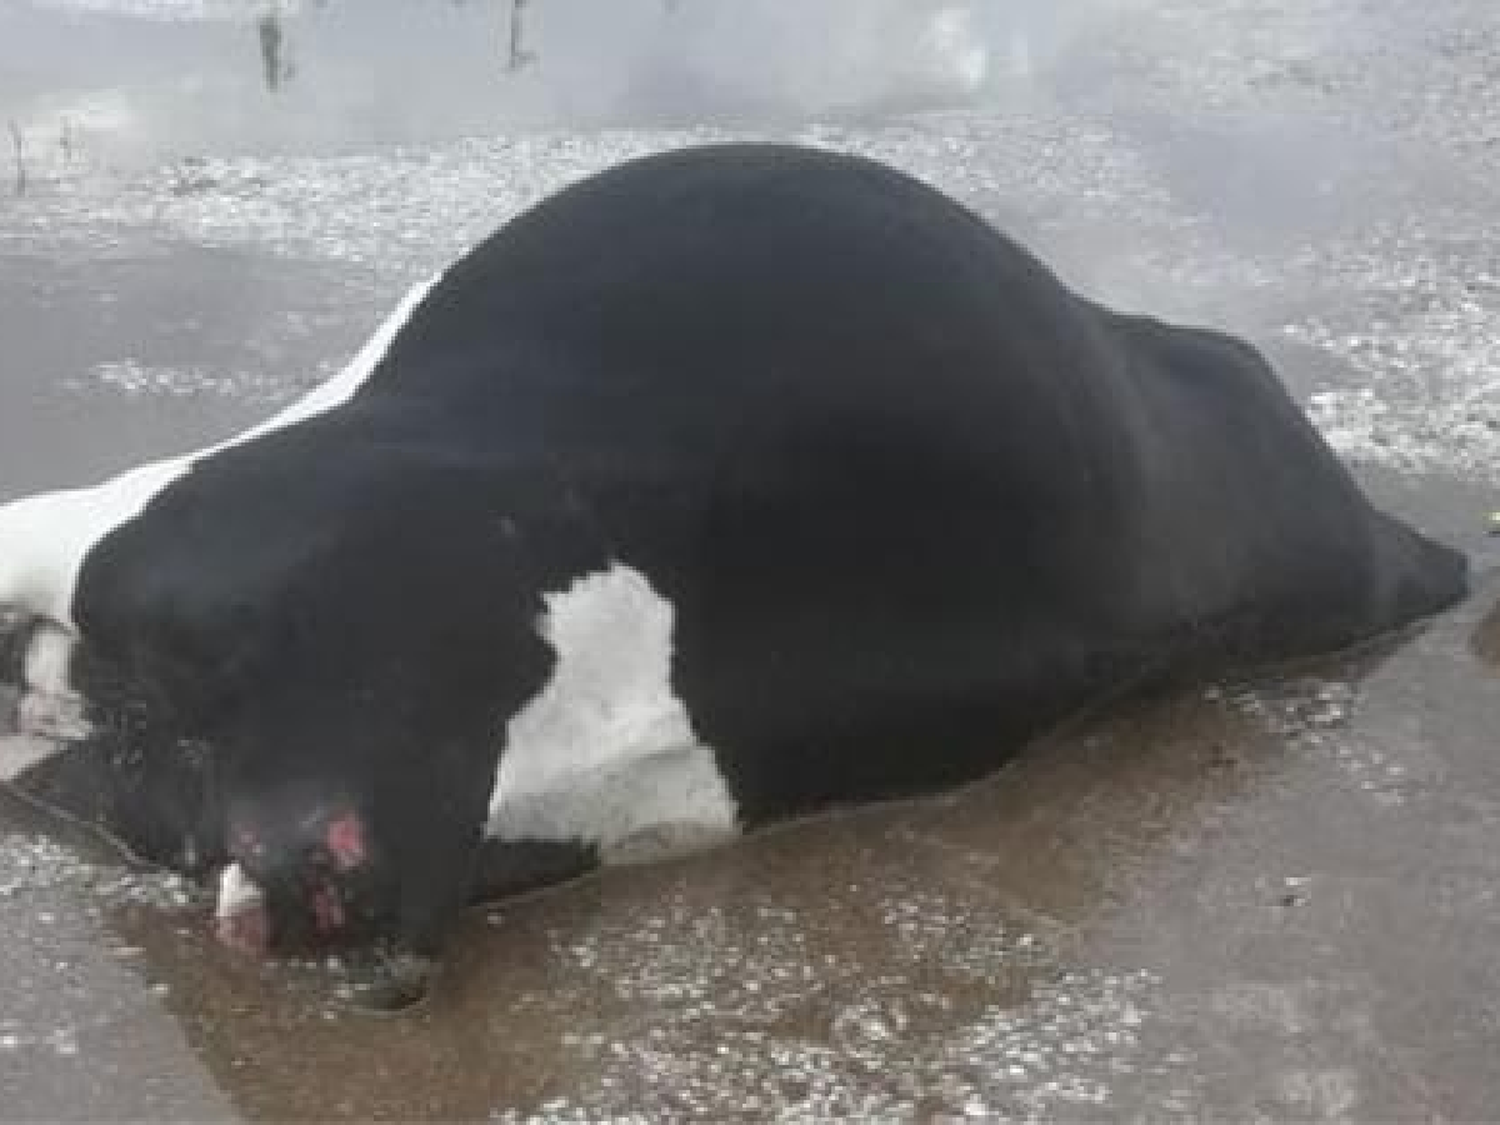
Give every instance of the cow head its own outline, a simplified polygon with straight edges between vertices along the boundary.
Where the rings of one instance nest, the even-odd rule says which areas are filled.
[[[346,453],[333,437],[298,430],[226,451],[162,482],[158,492],[122,503],[118,483],[0,508],[0,601],[7,603],[5,668],[24,684],[37,665],[38,637],[65,649],[63,688],[81,699],[83,754],[48,762],[44,798],[67,812],[101,821],[133,851],[184,868],[183,850],[160,839],[207,822],[190,850],[195,865],[217,868],[221,892],[216,929],[227,943],[248,953],[383,940],[427,955],[469,897],[506,720],[545,680],[550,654],[534,631],[537,597],[514,552],[514,528],[464,469]]]

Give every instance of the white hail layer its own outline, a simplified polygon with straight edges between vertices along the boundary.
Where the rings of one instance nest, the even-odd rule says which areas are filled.
[[[723,840],[737,833],[737,809],[710,749],[698,740],[683,702],[672,692],[671,675],[674,609],[637,570],[616,562],[606,571],[581,577],[565,590],[548,593],[538,630],[557,655],[554,672],[546,686],[510,721],[490,805],[489,836],[504,840],[578,841],[598,845],[606,863],[646,859]]]
[[[76,632],[72,603],[79,574],[88,550],[113,530],[138,515],[159,492],[192,468],[198,460],[335,408],[353,396],[383,358],[401,328],[439,279],[437,275],[413,287],[365,346],[340,373],[276,415],[241,434],[200,451],[134,468],[93,487],[46,493],[0,505],[0,606],[17,607]]]

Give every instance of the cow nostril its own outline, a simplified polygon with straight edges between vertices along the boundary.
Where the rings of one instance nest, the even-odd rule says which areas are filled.
[[[338,870],[347,871],[364,864],[369,856],[363,824],[355,813],[349,812],[336,817],[329,821],[325,830],[323,843]]]

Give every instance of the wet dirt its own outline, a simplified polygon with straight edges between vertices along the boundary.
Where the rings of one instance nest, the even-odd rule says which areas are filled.
[[[1030,749],[1017,764],[961,794],[823,818],[670,864],[620,870],[468,916],[431,999],[399,1018],[352,1012],[342,963],[248,965],[214,945],[197,891],[157,874],[126,871],[100,846],[12,801],[0,802],[0,1116],[19,1119],[416,1118],[535,1120],[1044,1118],[1489,1119],[1500,1102],[1500,625],[1500,541],[1486,533],[1500,478],[1498,152],[1475,138],[1500,135],[1500,40],[1482,4],[1449,0],[1398,16],[1347,3],[1086,4],[1065,21],[1038,3],[972,27],[994,64],[978,86],[873,54],[836,109],[797,53],[772,55],[763,89],[799,92],[770,114],[741,59],[737,101],[658,80],[655,47],[568,98],[599,46],[567,49],[566,3],[540,36],[524,107],[507,116],[473,47],[415,114],[362,58],[390,61],[403,36],[436,52],[471,34],[483,10],[401,17],[348,5],[282,9],[299,70],[276,92],[265,91],[253,5],[52,0],[12,5],[0,17],[1,41],[76,56],[70,67],[0,65],[0,108],[39,138],[92,107],[70,157],[37,153],[26,193],[0,203],[0,498],[71,483],[234,432],[338,366],[401,289],[533,197],[630,153],[715,135],[776,135],[867,151],[925,175],[1032,242],[1074,283],[1114,303],[1233,326],[1270,351],[1319,424],[1385,506],[1472,553],[1478,581],[1470,601],[1391,649],[1125,705]],[[594,109],[620,89],[647,90],[600,127]],[[730,67],[730,45],[698,29],[695,50]],[[210,92],[187,107],[164,73]],[[445,98],[464,108],[448,125],[429,121]],[[936,103],[942,110],[893,115],[892,103]]]

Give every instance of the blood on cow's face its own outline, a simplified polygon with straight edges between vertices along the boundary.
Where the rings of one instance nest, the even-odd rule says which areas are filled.
[[[358,716],[341,708],[320,718],[296,711],[297,723],[272,730],[267,716],[292,713],[266,703],[259,722],[245,727],[242,740],[226,740],[224,831],[228,858],[239,870],[236,880],[254,888],[243,911],[220,899],[219,934],[231,945],[252,952],[378,942],[421,953],[433,953],[473,892],[473,870],[481,840],[494,766],[474,738],[441,737],[430,720],[414,725],[403,720],[400,707],[384,708],[378,695],[365,699]]]
[[[230,865],[220,885],[219,932],[226,942],[248,952],[342,944],[366,938],[391,912],[385,873],[364,812],[358,802],[309,786],[291,785],[279,792],[239,793],[228,804],[225,829]]]

